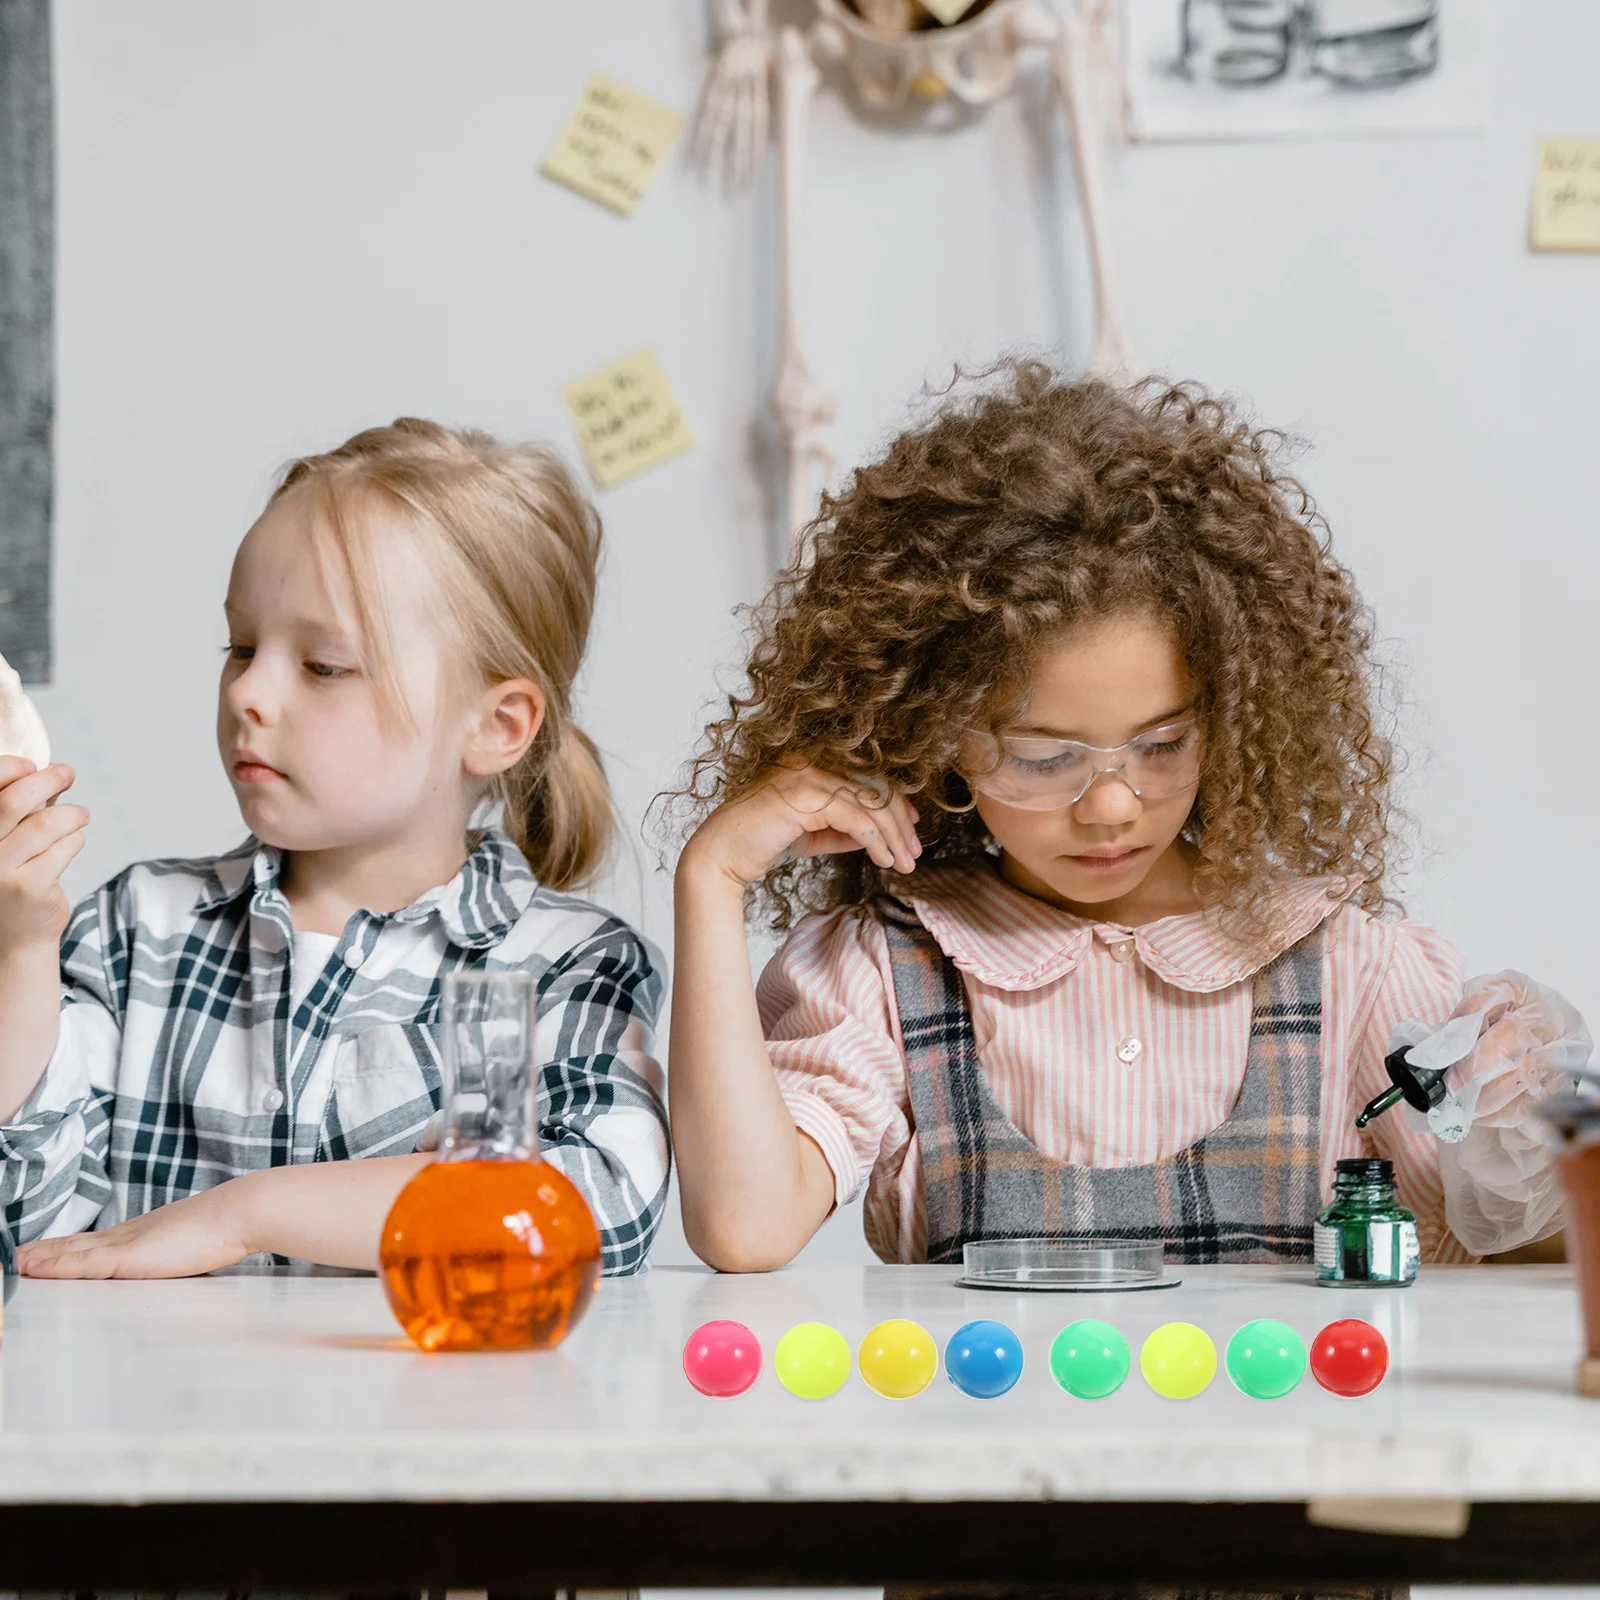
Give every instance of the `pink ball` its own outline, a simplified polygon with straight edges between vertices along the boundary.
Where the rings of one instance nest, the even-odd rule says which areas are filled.
[[[688,1381],[699,1393],[716,1398],[731,1398],[742,1394],[754,1384],[761,1370],[762,1354],[758,1340],[750,1329],[737,1321],[717,1320],[705,1323],[695,1330],[684,1347],[683,1368]]]

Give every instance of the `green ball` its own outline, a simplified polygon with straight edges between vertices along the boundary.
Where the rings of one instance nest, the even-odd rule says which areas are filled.
[[[1241,1326],[1228,1343],[1225,1360],[1230,1379],[1243,1394],[1258,1399],[1276,1399],[1288,1394],[1300,1383],[1307,1366],[1307,1353],[1304,1343],[1292,1327],[1276,1319],[1258,1319]]]
[[[1131,1369],[1131,1352],[1126,1338],[1112,1324],[1096,1319],[1083,1319],[1068,1325],[1055,1338],[1050,1349],[1049,1364],[1054,1379],[1063,1390],[1079,1399],[1103,1399],[1121,1387]]]

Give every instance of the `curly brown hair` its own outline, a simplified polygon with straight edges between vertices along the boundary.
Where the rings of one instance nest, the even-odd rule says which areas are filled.
[[[1000,729],[1021,710],[1036,649],[1079,624],[1132,608],[1170,621],[1195,684],[1204,751],[1201,784],[1184,833],[1198,851],[1195,890],[1241,938],[1269,933],[1271,894],[1286,878],[1333,873],[1357,882],[1350,899],[1373,911],[1395,904],[1383,890],[1394,842],[1390,789],[1397,758],[1379,723],[1386,678],[1373,653],[1373,625],[1348,571],[1330,555],[1326,526],[1303,486],[1276,466],[1284,436],[1250,426],[1230,403],[1193,384],[1067,382],[1038,360],[1011,360],[982,374],[968,393],[951,386],[933,419],[904,432],[822,505],[795,562],[755,612],[747,684],[710,728],[679,798],[699,811],[752,786],[779,765],[813,764],[846,778],[882,778],[919,800],[925,863],[967,857],[994,847],[953,764],[962,728]],[[868,902],[887,881],[862,853],[805,859],[773,868],[758,887],[780,931],[801,911]]]

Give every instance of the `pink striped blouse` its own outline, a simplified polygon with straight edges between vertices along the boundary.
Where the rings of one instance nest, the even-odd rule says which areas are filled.
[[[1067,914],[1010,886],[988,863],[920,867],[900,892],[963,975],[983,1069],[998,1102],[1018,1127],[1049,1156],[1075,1165],[1110,1166],[1151,1163],[1187,1148],[1226,1119],[1242,1086],[1251,1020],[1252,974],[1264,961],[1240,952],[1208,912],[1172,916],[1133,929]],[[882,924],[859,907],[805,918],[763,972],[756,992],[772,1061],[796,1126],[818,1144],[833,1170],[839,1204],[866,1190],[864,1229],[879,1258],[902,1262],[924,1259],[926,1227],[917,1143]],[[1352,1126],[1355,1110],[1389,1085],[1382,1064],[1389,1031],[1407,1016],[1434,1025],[1448,1018],[1462,995],[1465,967],[1456,949],[1432,930],[1411,922],[1382,922],[1345,902],[1338,880],[1304,881],[1284,893],[1276,920],[1281,949],[1324,923],[1321,1181],[1328,1195],[1338,1158],[1376,1154],[1394,1160],[1398,1193],[1417,1213],[1424,1260],[1474,1260],[1446,1227],[1436,1143],[1393,1111],[1362,1131]]]

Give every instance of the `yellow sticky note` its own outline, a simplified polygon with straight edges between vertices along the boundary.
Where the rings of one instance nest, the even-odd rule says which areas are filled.
[[[563,398],[575,422],[593,477],[606,488],[690,449],[694,436],[652,350],[644,347],[611,364],[563,386]]]
[[[682,124],[681,113],[597,72],[590,78],[579,103],[560,130],[543,163],[544,173],[624,215],[630,215],[647,191]]]
[[[1600,137],[1541,138],[1534,186],[1530,240],[1533,249],[1543,251],[1600,251]]]
[[[949,26],[961,19],[971,8],[976,0],[920,0],[923,7],[934,15],[944,25]]]

